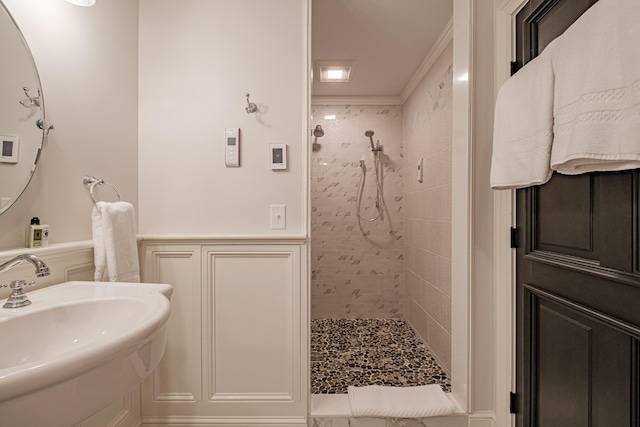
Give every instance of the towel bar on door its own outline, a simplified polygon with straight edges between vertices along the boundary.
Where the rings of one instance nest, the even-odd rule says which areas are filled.
[[[85,187],[89,189],[89,193],[92,200],[95,206],[97,203],[93,193],[94,189],[97,185],[105,185],[113,190],[117,196],[119,201],[121,200],[121,196],[115,187],[102,179],[87,175],[83,179],[83,183]]]

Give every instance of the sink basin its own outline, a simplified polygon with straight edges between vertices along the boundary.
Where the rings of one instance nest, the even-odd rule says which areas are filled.
[[[79,282],[68,282],[28,293],[32,305],[15,309],[0,309],[0,333],[3,343],[0,353],[0,419],[3,425],[21,426],[42,425],[67,427],[81,421],[116,400],[145,378],[158,364],[164,352],[166,340],[166,324],[169,317],[172,286],[161,284]]]

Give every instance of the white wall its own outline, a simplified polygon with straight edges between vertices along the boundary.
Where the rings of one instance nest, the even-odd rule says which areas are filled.
[[[50,244],[91,239],[90,216],[92,205],[81,179],[86,173],[101,177],[116,186],[124,199],[137,204],[140,190],[139,224],[142,233],[247,234],[293,234],[305,232],[306,146],[307,97],[304,2],[299,0],[223,2],[191,1],[141,1],[139,154],[136,146],[138,119],[138,3],[125,0],[100,1],[92,8],[76,7],[62,0],[6,0],[4,2],[27,37],[41,76],[48,120],[57,128],[49,134],[37,173],[22,198],[0,218],[0,249],[22,247],[24,228],[33,215],[51,226]],[[224,168],[223,133],[225,127],[241,127],[243,142],[240,169]],[[273,172],[268,168],[268,143],[277,141],[289,144],[289,171]],[[269,227],[269,204],[287,204],[287,230],[272,232]],[[246,115],[245,91],[259,105],[261,114]]]
[[[29,219],[35,215],[50,226],[50,244],[91,239],[90,213],[93,206],[82,183],[83,175],[89,174],[101,177],[115,185],[124,199],[137,204],[137,57],[138,5],[136,1],[124,0],[99,1],[93,8],[82,8],[60,0],[2,0],[16,21],[32,50],[40,75],[46,107],[47,119],[57,128],[49,134],[34,179],[17,203],[0,217],[0,249],[18,248],[24,245],[24,231]]]
[[[245,0],[223,1],[191,0],[140,0],[140,95],[139,150],[140,232],[144,234],[264,235],[273,234],[300,234],[306,232],[306,185],[308,100],[306,24],[306,2],[302,0]],[[224,129],[238,126],[241,130],[241,168],[226,168],[224,162]],[[289,145],[288,170],[275,172],[269,169],[269,142],[281,142]],[[270,204],[286,204],[286,230],[270,230]],[[259,108],[259,114],[246,114],[246,91]]]

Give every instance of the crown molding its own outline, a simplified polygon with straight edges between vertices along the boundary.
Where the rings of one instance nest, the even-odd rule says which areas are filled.
[[[415,72],[402,92],[399,96],[312,96],[311,105],[318,105],[331,106],[342,105],[403,105],[411,95],[445,49],[453,39],[453,18],[451,18]]]
[[[343,105],[402,105],[403,102],[400,96],[312,96],[312,105],[332,106]]]
[[[453,39],[453,18],[451,18],[425,57],[405,88],[400,95],[403,104],[404,104],[428,72],[447,46]]]

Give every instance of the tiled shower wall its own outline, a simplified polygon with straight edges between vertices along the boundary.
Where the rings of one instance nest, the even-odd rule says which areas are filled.
[[[312,141],[311,192],[311,317],[316,318],[398,318],[403,316],[403,200],[402,155],[403,121],[402,106],[314,106],[312,110],[312,128],[319,124],[324,128],[325,135]],[[383,148],[381,159],[384,165],[383,192],[388,211],[383,220],[370,221],[358,220],[356,212],[357,191],[361,177],[360,159],[364,160],[367,170],[361,209],[362,217],[374,218],[375,180],[373,157],[368,138],[364,135],[367,130],[374,130],[374,142],[379,141]],[[334,114],[335,119],[324,118]]]
[[[405,260],[404,273],[406,294],[404,312],[407,319],[427,344],[444,369],[450,373],[451,361],[451,246],[452,109],[452,46],[450,43],[404,105],[404,142]],[[422,184],[417,181],[417,164],[423,158],[424,178]]]

